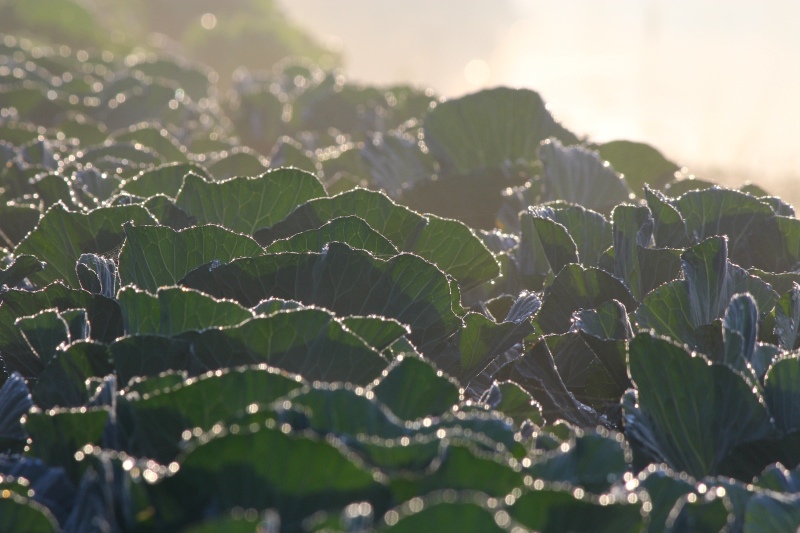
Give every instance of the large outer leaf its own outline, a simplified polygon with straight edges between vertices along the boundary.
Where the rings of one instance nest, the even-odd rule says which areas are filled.
[[[126,383],[133,376],[153,376],[168,370],[187,370],[191,376],[212,370],[264,363],[302,375],[310,380],[337,381],[349,381],[364,385],[376,378],[387,365],[387,361],[361,338],[352,333],[330,313],[320,309],[299,309],[278,312],[266,317],[256,317],[237,326],[219,329],[212,328],[201,331],[190,331],[171,337],[152,335],[136,335],[125,337],[111,345],[111,354],[121,382]]]
[[[413,420],[430,416],[439,416],[458,402],[460,394],[458,385],[437,371],[426,361],[413,355],[399,356],[371,388],[377,399],[403,420]]]
[[[730,257],[732,261],[745,267],[756,267],[775,272],[781,272],[795,270],[800,259],[797,241],[800,240],[800,221],[792,217],[778,216],[768,203],[744,193],[714,187],[710,189],[688,192],[672,202],[684,218],[688,235],[696,241],[712,236],[726,235],[729,241]]]
[[[412,328],[410,339],[422,349],[438,345],[456,332],[461,326],[461,319],[453,312],[450,287],[444,274],[431,264],[411,254],[400,254],[387,261],[375,258],[366,252],[352,249],[344,244],[332,243],[322,254],[300,254],[286,253],[239,260],[214,268],[201,267],[191,272],[181,281],[182,285],[197,289],[219,298],[231,298],[248,307],[258,304],[260,300],[272,297],[298,300],[304,303],[322,306],[344,316],[373,314],[394,318]]]
[[[192,330],[201,330],[211,327],[234,326],[253,317],[253,313],[235,302],[217,300],[200,292],[179,287],[165,287],[158,290],[157,295],[153,296],[146,292],[137,290],[133,287],[126,287],[119,292],[117,296],[122,312],[126,334],[157,334],[169,336]]]
[[[562,200],[567,202],[579,204],[593,210],[607,213],[619,203],[630,200],[633,194],[621,175],[602,162],[596,153],[580,146],[565,147],[556,139],[549,139],[543,142],[539,150],[539,156],[544,167],[542,191],[544,201]]]
[[[553,136],[568,144],[577,143],[577,138],[557,123],[550,114],[540,96],[535,92],[524,89],[497,88],[482,91],[439,104],[424,118],[425,142],[446,173],[467,174],[476,170],[511,166],[520,161],[531,162],[536,160],[540,141]]]
[[[610,163],[616,170],[624,175],[626,181],[637,195],[641,195],[643,186],[648,183],[657,189],[672,179],[674,173],[679,170],[679,166],[673,162],[666,159],[658,150],[647,144],[629,141],[619,140],[603,144],[598,147],[599,156]]]
[[[439,460],[435,463],[421,476],[396,477],[391,483],[392,493],[396,500],[405,500],[415,496],[427,494],[437,490],[451,489],[466,491],[479,491],[494,497],[500,497],[524,486],[524,474],[513,468],[502,455],[482,453],[468,445],[451,443],[442,450]]]
[[[73,288],[80,288],[75,268],[75,264],[83,253],[105,254],[113,252],[123,241],[122,224],[131,220],[136,224],[156,224],[157,222],[145,208],[136,205],[99,208],[88,213],[70,212],[59,202],[50,208],[40,221],[37,227],[22,240],[15,250],[15,254],[31,254],[47,263],[45,269],[29,276],[32,282],[42,285],[50,283],[58,279],[64,280]]]
[[[625,413],[626,431],[655,457],[663,459],[668,465],[697,477],[717,474],[724,459],[737,446],[773,436],[776,432],[762,398],[741,376],[726,365],[711,364],[701,355],[695,355],[668,340],[643,331],[629,343],[629,372],[637,391],[638,405],[631,410],[628,404]]]
[[[603,505],[594,501],[587,496],[579,497],[572,492],[557,490],[553,487],[540,490],[529,490],[516,499],[509,509],[511,517],[535,531],[546,533],[632,533],[641,531],[644,521],[641,502],[635,500],[634,504],[618,500],[614,503]]]
[[[285,217],[296,207],[311,199],[326,196],[324,188],[315,175],[296,169],[287,168],[270,171],[253,178],[239,177],[220,182],[210,182],[199,176],[192,174],[187,175],[176,199],[176,205],[202,222],[219,224],[233,231],[250,235],[260,228],[272,226]]]
[[[280,239],[269,245],[265,250],[269,253],[292,252],[320,252],[328,242],[343,242],[354,248],[364,249],[382,258],[387,258],[397,254],[398,250],[389,240],[373,229],[363,220],[355,216],[346,216],[333,219],[316,229],[305,231],[284,239]]]
[[[286,433],[269,425],[254,432],[244,430],[234,433],[224,432],[217,436],[209,435],[183,457],[178,473],[153,487],[156,511],[175,527],[178,523],[198,519],[211,504],[222,511],[237,508],[276,509],[281,515],[281,527],[290,530],[299,530],[299,520],[319,510],[337,509],[353,501],[369,501],[378,511],[385,508],[388,496],[386,488],[336,439],[321,440],[308,435]]]
[[[133,284],[154,294],[160,287],[175,284],[190,271],[201,265],[215,260],[227,262],[240,257],[250,257],[262,254],[264,250],[251,238],[215,225],[196,226],[179,231],[163,226],[135,226],[131,224],[124,224],[126,239],[119,256],[119,271],[122,285]]]
[[[290,237],[299,233],[322,227],[324,223],[343,216],[356,216],[362,219],[372,228],[388,239],[398,250],[413,253],[437,265],[440,269],[456,278],[463,290],[467,290],[499,275],[499,266],[491,253],[471,229],[460,222],[431,215],[421,215],[403,206],[396,204],[382,193],[360,189],[356,189],[332,197],[313,200],[301,205],[279,223],[270,228],[257,232],[254,236],[259,243],[267,245],[278,239]]]
[[[133,455],[153,458],[162,463],[170,462],[177,456],[183,432],[188,429],[199,428],[204,431],[210,430],[215,423],[233,422],[244,413],[247,407],[252,404],[266,405],[304,385],[297,377],[270,368],[265,365],[233,369],[220,372],[212,372],[165,390],[141,396],[137,393],[129,394],[118,400],[118,410],[122,414],[120,430],[124,436],[125,451]]]

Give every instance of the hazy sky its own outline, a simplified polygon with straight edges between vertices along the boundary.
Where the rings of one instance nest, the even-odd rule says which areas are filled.
[[[577,133],[602,141],[622,138],[648,142],[697,173],[735,184],[749,178],[800,202],[800,2],[753,0],[602,0],[450,0],[387,2],[376,0],[282,0],[286,10],[296,21],[341,47],[350,78],[380,84],[404,82],[433,87],[442,95],[454,96],[497,85],[527,87],[540,91],[556,116]]]

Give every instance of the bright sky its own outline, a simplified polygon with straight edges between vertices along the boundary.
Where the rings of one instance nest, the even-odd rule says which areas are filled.
[[[392,3],[372,0],[282,0],[287,12],[297,21],[341,48],[350,78],[378,84],[405,82],[433,87],[442,95],[455,96],[491,86],[504,85],[533,88],[541,93],[557,117],[578,134],[587,134],[594,140],[630,139],[648,142],[699,175],[736,185],[748,178],[800,205],[800,3],[789,0],[668,0],[434,0],[406,0]]]

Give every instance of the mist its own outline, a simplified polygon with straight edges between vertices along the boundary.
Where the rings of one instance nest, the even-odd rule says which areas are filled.
[[[536,0],[404,2],[395,5],[367,0],[344,0],[334,3],[318,0],[281,0],[286,14],[341,53],[349,78],[373,84],[409,83],[433,88],[443,96],[456,96],[498,84],[539,90],[553,112],[569,128],[598,142],[620,139],[648,142],[698,176],[736,187],[750,179],[796,204],[800,203],[800,142],[795,132],[800,119],[800,107],[794,100],[800,92],[800,40],[792,21],[800,19],[800,5],[786,1],[765,3],[748,0],[721,7],[720,2],[679,0],[671,2],[620,0],[599,3],[585,0],[556,3]]]

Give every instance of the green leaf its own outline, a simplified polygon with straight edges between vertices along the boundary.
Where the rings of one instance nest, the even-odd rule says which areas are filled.
[[[627,532],[632,533],[641,531],[644,525],[642,503],[638,501],[632,504],[618,498],[604,505],[587,497],[576,497],[573,493],[546,487],[540,490],[529,490],[516,499],[508,509],[511,517],[530,529],[547,533],[606,533]]]
[[[542,188],[543,194],[542,200],[547,201],[561,200],[582,205],[586,208],[605,213],[609,213],[616,204],[630,200],[633,194],[623,178],[609,166],[604,165],[596,153],[581,146],[564,147],[557,139],[549,139],[543,142],[539,150],[539,156],[544,167]]]
[[[774,333],[777,338],[779,346],[784,350],[791,351],[800,347],[800,285],[796,282],[792,282],[792,288],[783,295],[778,301],[775,308],[775,324]]]
[[[183,183],[184,177],[191,173],[203,177],[208,177],[207,171],[196,165],[188,163],[169,163],[152,169],[144,170],[134,177],[126,181],[121,185],[120,189],[134,196],[149,197],[159,194],[174,198],[178,193]]]
[[[731,501],[726,497],[717,497],[715,491],[709,491],[699,497],[694,494],[684,496],[678,499],[669,516],[665,525],[665,531],[671,533],[677,533],[686,531],[716,533],[725,530],[733,524],[734,518]]]
[[[407,327],[395,320],[377,316],[369,316],[365,317],[353,316],[342,317],[341,321],[347,329],[365,341],[368,345],[373,347],[382,353],[386,350],[394,343],[410,333],[410,331]]]
[[[222,152],[223,157],[211,164],[207,167],[210,174],[217,180],[226,180],[235,176],[257,176],[270,172],[266,163],[258,154],[251,150],[244,148],[235,148],[228,153]],[[283,173],[292,169],[279,169]]]
[[[215,260],[223,262],[228,262],[239,257],[250,257],[262,254],[263,250],[253,239],[214,225],[197,226],[178,231],[162,226],[151,226],[123,224],[126,240],[119,255],[119,271],[122,285],[133,284],[154,294],[161,286],[174,285],[190,271],[204,264]]]
[[[732,190],[715,188],[685,194],[674,201],[674,206],[679,210],[685,221],[688,234],[698,241],[714,236],[727,235],[731,261],[746,267],[755,266],[777,272],[786,271],[786,268],[777,269],[770,256],[775,255],[775,245],[780,243],[775,222],[775,214],[769,205],[749,195]],[[772,242],[772,236],[778,237],[778,242]]]
[[[404,420],[415,420],[429,416],[439,416],[448,410],[459,401],[460,393],[458,384],[433,367],[426,361],[413,355],[398,356],[383,373],[382,378],[370,388],[378,400],[389,408],[395,415]]]
[[[122,311],[125,334],[156,334],[171,336],[187,331],[204,329],[214,327],[235,326],[254,317],[253,313],[235,302],[217,300],[212,297],[199,292],[178,287],[165,287],[158,289],[156,297],[129,286],[121,290],[117,296]]]
[[[611,227],[602,215],[578,205],[559,205],[552,204],[545,206],[539,206],[528,209],[536,217],[547,219],[559,224],[565,228],[575,243],[580,261],[572,261],[581,263],[585,266],[596,266],[602,254],[612,243]],[[554,274],[559,271],[554,269]]]
[[[70,343],[69,325],[57,310],[44,310],[35,315],[18,318],[15,323],[33,351],[46,363],[52,358],[58,345]]]
[[[573,333],[566,333],[559,335],[549,335],[543,338],[552,354],[556,368],[565,386],[575,397],[578,401],[591,407],[600,413],[608,415],[617,411],[619,399],[625,391],[626,383],[617,377],[611,375],[607,367],[585,341],[581,335]]]
[[[504,524],[508,522],[507,514],[503,511],[495,512],[476,498],[474,502],[465,497],[462,501],[454,501],[433,499],[437,494],[428,496],[427,501],[416,499],[403,505],[398,511],[391,511],[384,516],[384,527],[375,530],[384,533],[413,533],[421,531],[478,531],[488,533],[501,533],[512,529],[498,525],[498,521]]]
[[[579,487],[596,494],[606,493],[616,481],[621,480],[629,468],[627,458],[629,453],[622,435],[601,430],[582,433],[572,437],[556,450],[538,458],[526,472],[535,478],[550,482],[565,482],[575,487]]]
[[[800,496],[793,494],[757,494],[750,498],[746,506],[744,533],[767,533],[775,531],[791,531],[800,526]]]
[[[472,230],[460,222],[431,215],[421,215],[403,206],[396,204],[383,193],[356,189],[332,197],[313,200],[300,206],[281,222],[270,228],[257,232],[254,236],[261,244],[268,245],[278,239],[286,238],[308,230],[320,228],[326,222],[345,216],[357,216],[390,241],[398,250],[415,254],[433,263],[443,271],[455,277],[464,291],[472,288],[499,275],[499,267],[494,257]]]
[[[386,191],[390,195],[396,198],[404,194],[404,190],[425,182],[434,174],[432,158],[420,150],[417,139],[410,135],[404,135],[394,132],[389,132],[378,136],[373,136],[360,151],[361,160],[370,176],[374,188]]]
[[[66,205],[74,205],[72,199],[72,190],[69,179],[63,176],[56,174],[43,174],[32,179],[31,183],[44,207],[48,208],[54,204],[60,201]]]
[[[482,169],[511,166],[519,161],[532,162],[536,160],[540,142],[553,136],[568,144],[576,143],[578,138],[557,123],[549,113],[542,99],[536,92],[524,89],[497,88],[485,90],[439,104],[424,118],[424,132],[426,145],[447,174],[468,174],[473,171]]]
[[[173,337],[150,335],[136,335],[125,337],[111,345],[110,349],[120,382],[127,383],[133,376],[153,376],[168,370],[186,370],[191,375],[198,375],[208,371],[252,364],[266,363],[301,375],[310,380],[343,381],[366,384],[379,375],[387,365],[386,360],[374,349],[344,327],[332,314],[320,309],[309,308],[275,313],[267,317],[256,317],[237,326],[220,329],[212,328],[197,332],[192,330]]]
[[[596,309],[578,311],[573,316],[573,324],[570,331],[577,331],[587,346],[591,349],[619,390],[626,390],[631,386],[627,371],[626,355],[627,351],[627,340],[633,337],[632,329],[624,306],[615,299],[604,303]]]
[[[186,148],[165,128],[159,126],[155,123],[151,124],[145,123],[143,125],[131,127],[126,131],[112,135],[113,139],[118,142],[138,143],[149,148],[157,153],[163,161],[184,161],[187,159]],[[138,194],[142,196],[151,196],[147,194]],[[137,65],[138,70],[141,65]]]
[[[120,281],[117,269],[117,265],[114,260],[104,258],[95,254],[82,254],[79,259],[76,265],[76,273],[78,277],[80,285],[84,290],[110,298],[114,298],[119,288]]]
[[[733,295],[724,317],[722,332],[724,344],[724,362],[734,369],[744,373],[750,372],[749,367],[757,348],[758,324],[758,310],[755,301],[749,293]]]
[[[468,383],[475,378],[497,358],[523,340],[527,336],[534,333],[534,326],[531,320],[532,316],[539,310],[541,303],[537,294],[523,291],[515,301],[505,318],[499,323],[479,313],[472,312],[465,315],[463,328],[454,336],[445,349],[438,353],[431,352],[427,354],[442,370],[457,378],[463,383]]]
[[[3,353],[3,360],[8,370],[21,372],[26,378],[36,378],[44,367],[43,362],[34,354],[20,331],[14,324],[17,318],[24,316],[30,316],[47,309],[58,309],[60,313],[70,309],[85,309],[88,321],[91,325],[91,337],[96,340],[107,343],[111,342],[123,333],[120,307],[113,300],[81,290],[70,289],[59,283],[55,283],[39,291],[27,291],[12,289],[0,295],[0,347]]]
[[[659,191],[645,187],[645,198],[654,220],[654,227],[653,234],[656,246],[663,248],[683,248],[690,244],[685,222],[680,212],[670,204],[667,198]]]
[[[546,291],[537,320],[545,333],[564,333],[570,328],[572,315],[576,311],[583,309],[589,309],[598,307],[603,303],[614,299],[619,301],[629,309],[636,309],[637,303],[630,292],[621,281],[604,271],[596,268],[585,268],[578,264],[571,264],[566,266],[560,271]]]
[[[764,396],[771,413],[774,417],[776,425],[783,431],[787,433],[800,430],[800,360],[796,356],[785,356],[770,366],[764,379]]]
[[[75,270],[75,264],[83,253],[94,253],[100,255],[111,253],[123,242],[122,224],[131,220],[136,224],[152,224],[156,222],[147,210],[140,206],[120,206],[96,209],[88,213],[70,212],[60,202],[51,207],[42,218],[37,227],[23,239],[15,249],[15,254],[31,254],[46,262],[45,269],[30,276],[31,281],[42,286],[58,279],[65,280],[72,288],[81,287]]]
[[[676,469],[685,471],[696,477],[718,474],[725,458],[734,448],[747,442],[772,437],[776,432],[762,398],[741,376],[726,365],[712,364],[702,355],[692,353],[666,339],[642,331],[629,343],[629,374],[636,387],[638,404],[632,410],[628,404],[625,410],[626,432],[640,442],[652,454]]]
[[[266,247],[266,253],[295,252],[320,252],[328,242],[343,242],[354,248],[362,249],[371,252],[378,257],[385,259],[398,254],[398,250],[391,242],[370,227],[366,222],[355,216],[347,216],[333,219],[318,228],[302,232],[287,238],[278,240]]]
[[[33,206],[23,205],[2,201],[0,204],[0,243],[6,246],[14,247],[36,227],[40,219],[41,215],[40,211]]]
[[[230,230],[250,235],[260,228],[271,226],[284,218],[297,206],[314,198],[324,197],[326,193],[322,185],[316,177],[306,172],[295,169],[279,169],[266,172],[256,177],[238,177],[219,182],[210,182],[199,176],[192,174],[187,175],[176,199],[176,205],[191,215],[196,216],[201,223],[219,224]]]
[[[126,444],[124,450],[135,456],[152,458],[163,464],[174,460],[180,451],[181,438],[185,431],[199,428],[203,431],[209,431],[216,423],[231,423],[241,416],[251,404],[266,405],[303,386],[302,382],[294,376],[262,365],[209,373],[165,389],[143,394],[138,392],[128,394],[118,400],[118,410],[121,415],[120,430]]]
[[[580,263],[577,246],[567,230],[564,226],[550,219],[523,212],[520,216],[520,222],[522,226],[532,223],[536,232],[537,236],[551,269],[554,274],[559,273],[567,264]],[[530,218],[530,222],[523,219]]]
[[[9,491],[3,491],[3,495],[0,499],[0,531],[6,532],[21,531],[28,533],[57,533],[61,531],[57,521],[50,511],[44,506],[31,499],[12,493],[4,494]]]
[[[385,406],[371,399],[369,394],[360,389],[354,390],[349,384],[341,385],[315,384],[315,386],[298,392],[288,398],[292,409],[298,409],[306,415],[308,427],[321,435],[332,434],[347,440],[355,436],[374,436],[386,439],[396,438],[410,433],[408,426],[392,414]]]
[[[518,426],[522,425],[526,420],[538,426],[544,425],[544,420],[541,413],[541,407],[533,398],[530,394],[517,384],[512,381],[504,381],[496,384],[500,395],[500,401],[492,408],[513,419]]]
[[[110,363],[108,350],[105,345],[93,342],[74,342],[63,348],[56,350],[54,355],[42,372],[32,390],[32,396],[37,406],[42,409],[51,409],[55,407],[80,407],[89,402],[91,393],[87,388],[87,379],[94,377],[100,378],[113,373],[114,369]]]
[[[464,491],[479,491],[494,497],[500,497],[524,485],[524,475],[510,466],[509,461],[500,455],[480,452],[465,443],[452,443],[443,449],[439,460],[430,466],[428,471],[411,477],[397,477],[392,480],[391,487],[395,500],[402,501],[417,496],[422,496],[438,490],[450,489]]]
[[[727,241],[725,237],[712,237],[684,251],[681,256],[684,279],[667,283],[648,294],[634,314],[638,325],[643,328],[650,328],[662,335],[667,335],[696,349],[703,346],[697,329],[722,317],[733,295],[748,292],[753,296],[761,316],[771,310],[778,297],[767,284],[727,260]]]
[[[598,153],[601,158],[609,162],[616,170],[622,174],[633,191],[640,195],[644,185],[649,184],[658,189],[672,179],[674,173],[679,170],[679,166],[666,158],[656,149],[648,144],[622,140],[618,140],[602,144],[598,148]]]
[[[299,527],[299,521],[319,510],[336,509],[354,501],[369,501],[374,507],[383,508],[388,495],[386,489],[338,440],[330,437],[323,440],[304,434],[285,433],[272,424],[253,432],[246,429],[209,435],[187,451],[181,462],[178,473],[153,486],[154,500],[158,514],[174,529],[177,523],[196,520],[212,504],[222,512],[236,508],[275,509],[280,513],[282,528],[293,529]]]
[[[693,479],[683,473],[678,473],[673,471],[664,464],[651,464],[637,476],[638,485],[648,491],[652,505],[647,532],[660,533],[664,531],[669,514],[677,501],[685,495],[695,492],[695,484]]]
[[[553,356],[545,341],[540,340],[521,357],[513,362],[505,366],[495,375],[495,379],[502,380],[510,380],[518,384],[525,389],[542,408],[542,414],[546,421],[554,422],[560,418],[579,426],[596,426],[600,421],[599,415],[591,408],[579,402],[571,392],[567,389],[556,368]]]
[[[195,225],[197,222],[196,218],[188,214],[184,211],[176,206],[174,200],[164,195],[159,194],[151,197],[146,200],[142,204],[158,221],[162,225],[167,226],[175,230],[181,230]],[[121,200],[129,198],[123,195],[116,198]]]
[[[600,266],[623,280],[639,302],[648,293],[655,288],[678,277],[680,273],[679,250],[650,248],[653,233],[654,222],[650,210],[646,207],[627,205],[618,205],[612,213],[613,227],[613,249],[609,251],[609,255],[600,261]]]
[[[380,260],[363,251],[351,249],[346,245],[334,242],[321,254],[293,254],[287,253],[235,260],[212,269],[201,267],[191,272],[181,281],[182,285],[200,290],[219,298],[231,298],[248,307],[256,306],[261,300],[271,297],[297,300],[307,305],[314,304],[331,310],[340,315],[368,316],[374,314],[392,318],[411,327],[410,340],[422,349],[440,344],[461,327],[461,319],[453,312],[450,287],[444,274],[431,264],[411,254],[400,254],[387,261]]]
[[[75,457],[75,453],[86,444],[100,444],[103,431],[109,418],[109,412],[106,408],[59,409],[48,411],[33,410],[26,414],[22,425],[32,440],[28,455],[42,459],[47,465],[63,467],[74,483],[80,478],[81,468]]]

